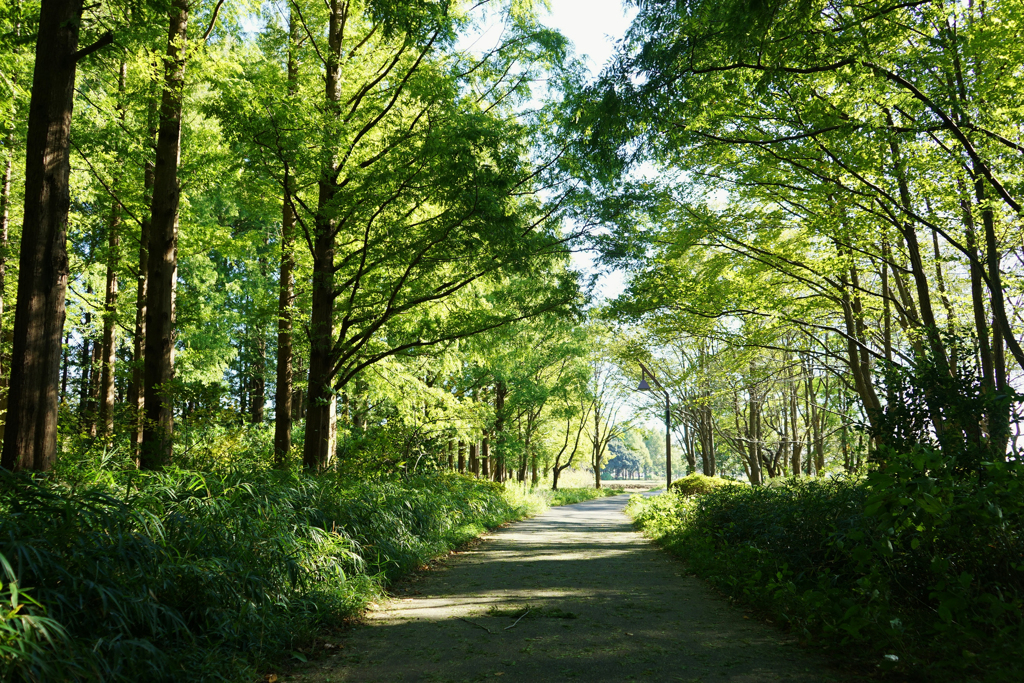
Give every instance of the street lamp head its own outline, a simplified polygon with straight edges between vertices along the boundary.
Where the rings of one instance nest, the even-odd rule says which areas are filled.
[[[650,390],[650,387],[646,379],[647,378],[642,378],[638,388],[639,391],[646,391]]]

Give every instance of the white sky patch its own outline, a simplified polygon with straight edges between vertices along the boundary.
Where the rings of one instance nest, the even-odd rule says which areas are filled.
[[[592,73],[596,75],[607,63],[613,54],[615,43],[623,37],[637,11],[635,7],[625,7],[621,0],[550,0],[551,10],[549,15],[541,18],[543,23],[558,30],[572,42],[578,55],[587,57],[585,61]]]
[[[706,203],[708,208],[714,211],[719,211],[723,210],[728,206],[729,198],[729,194],[727,190],[723,188],[718,188],[711,191],[706,198]]]
[[[597,76],[612,57],[616,42],[622,38],[636,13],[636,7],[626,7],[621,0],[550,0],[551,12],[541,18],[542,23],[561,32],[573,44],[575,52],[584,62],[593,76]],[[623,292],[626,285],[624,272],[616,270],[600,274],[598,278],[596,296],[599,301],[613,299]],[[586,275],[598,272],[594,254],[578,252],[573,254],[572,266]]]

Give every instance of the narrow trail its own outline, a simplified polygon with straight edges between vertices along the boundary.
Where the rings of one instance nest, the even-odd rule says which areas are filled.
[[[784,681],[797,682],[849,681],[853,679],[830,668],[817,654],[803,650],[778,629],[750,620],[686,572],[682,564],[635,532],[622,510],[629,497],[624,495],[551,509],[545,514],[490,533],[480,544],[452,558],[445,566],[401,587],[394,599],[366,616],[366,623],[346,635],[336,656],[310,664],[286,677],[286,681],[320,682],[477,681],[493,678],[534,683],[565,681],[680,681],[696,683]]]

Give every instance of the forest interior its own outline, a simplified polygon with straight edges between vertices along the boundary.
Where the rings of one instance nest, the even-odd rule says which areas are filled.
[[[1024,347],[1024,4],[1018,0],[623,0],[622,36],[595,74],[560,28],[547,25],[551,0],[0,0],[0,679],[19,681],[271,681],[292,663],[325,657],[329,634],[343,632],[400,581],[492,529],[555,507],[668,483],[664,494],[632,497],[626,510],[638,528],[719,592],[856,673],[886,680],[1024,680]]]

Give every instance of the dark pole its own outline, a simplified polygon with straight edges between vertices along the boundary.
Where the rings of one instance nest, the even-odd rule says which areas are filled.
[[[666,475],[667,479],[666,492],[672,481],[671,452],[671,439],[670,416],[670,401],[668,391],[665,392],[666,404],[665,418],[666,428]]]

